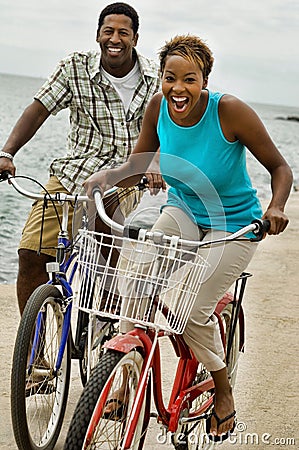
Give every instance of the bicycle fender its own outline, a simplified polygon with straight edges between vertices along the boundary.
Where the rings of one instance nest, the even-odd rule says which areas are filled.
[[[233,301],[233,294],[230,292],[226,292],[223,297],[219,300],[215,309],[216,313],[220,314],[225,307],[230,303]]]
[[[218,317],[226,306],[230,303],[233,302],[233,294],[230,292],[226,292],[222,298],[219,301],[215,309],[216,315]],[[240,332],[240,351],[244,351],[245,337],[245,323],[244,312],[242,306],[241,306],[239,314]]]
[[[103,345],[103,347],[112,350],[117,351],[128,354],[131,350],[138,348],[141,349],[144,349],[144,345],[143,343],[139,338],[139,337],[127,334],[125,335],[119,335],[114,337]]]

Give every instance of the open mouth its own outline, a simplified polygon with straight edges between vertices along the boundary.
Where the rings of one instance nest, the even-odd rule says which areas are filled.
[[[185,111],[188,105],[189,99],[186,97],[180,97],[172,96],[171,99],[174,109],[176,112],[180,112],[180,113]]]
[[[116,55],[120,54],[120,53],[122,50],[122,48],[116,47],[107,47],[107,49],[108,53],[112,55]]]

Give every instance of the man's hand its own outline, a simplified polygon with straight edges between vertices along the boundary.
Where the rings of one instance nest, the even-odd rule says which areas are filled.
[[[12,161],[8,158],[2,157],[0,159],[0,174],[1,174],[6,171],[10,173],[13,176],[15,176],[16,168]]]

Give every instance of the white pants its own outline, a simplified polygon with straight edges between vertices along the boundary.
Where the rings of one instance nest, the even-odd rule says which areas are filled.
[[[183,335],[184,339],[195,355],[197,359],[203,363],[209,371],[216,371],[225,367],[225,357],[219,329],[213,313],[218,301],[247,267],[257,247],[257,243],[246,240],[238,240],[226,243],[199,249],[199,252],[210,264],[192,310]],[[184,239],[208,241],[222,237],[228,234],[223,231],[207,230],[203,231],[179,208],[168,206],[163,209],[162,213],[152,229],[162,231],[168,235],[178,235]]]

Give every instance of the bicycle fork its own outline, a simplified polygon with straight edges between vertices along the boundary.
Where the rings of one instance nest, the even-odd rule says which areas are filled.
[[[66,304],[62,311],[63,316],[62,335],[54,370],[52,375],[56,376],[61,366],[63,357],[65,350],[69,333],[71,321],[72,303],[68,298],[72,298],[72,292],[70,287],[66,281],[62,277],[60,280],[63,289],[67,295]],[[40,311],[37,316],[36,325],[34,335],[33,342],[30,355],[28,367],[28,374],[30,374],[32,370],[36,356],[41,344],[41,338],[45,331],[45,322],[47,311]],[[49,284],[53,284],[51,281]],[[40,369],[44,371],[46,369]],[[48,376],[48,368],[47,371]]]
[[[158,342],[158,332],[156,329],[152,340],[145,332],[143,326],[135,325],[135,329],[123,336],[117,336],[113,338],[108,342],[104,344],[104,348],[108,348],[117,351],[126,353],[137,348],[143,348],[146,355],[142,368],[141,373],[136,392],[136,394],[128,420],[126,430],[119,450],[129,450],[131,447],[132,441],[142,407],[146,394],[150,373],[150,369],[153,365],[154,357]]]

